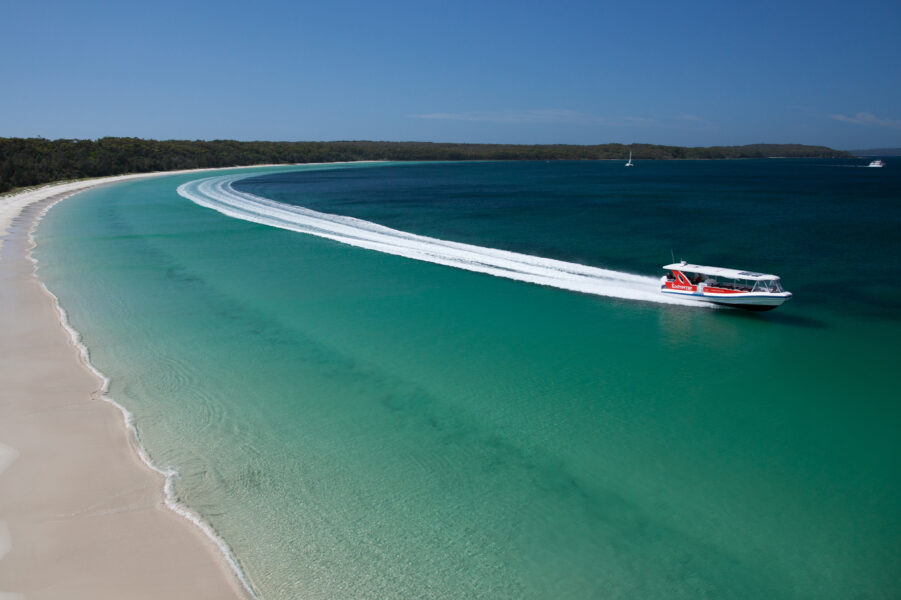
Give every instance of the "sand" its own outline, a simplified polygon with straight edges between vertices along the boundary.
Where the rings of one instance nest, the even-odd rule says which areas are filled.
[[[166,506],[163,476],[144,463],[120,409],[102,399],[102,380],[91,370],[61,320],[55,300],[39,282],[28,254],[31,247],[30,231],[42,212],[53,202],[84,189],[137,176],[125,176],[48,186],[0,199],[0,233],[8,231],[0,243],[0,527],[0,600],[87,599],[232,599],[251,597],[217,545],[201,528]]]

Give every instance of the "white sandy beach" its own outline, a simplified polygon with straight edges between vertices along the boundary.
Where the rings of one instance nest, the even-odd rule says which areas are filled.
[[[136,442],[118,407],[101,399],[103,381],[88,365],[63,323],[56,302],[35,276],[34,263],[29,259],[30,233],[43,211],[55,201],[98,185],[151,175],[131,175],[52,185],[0,198],[0,240],[0,494],[0,600],[85,599],[211,599],[246,598],[250,596],[216,543],[197,526],[165,505],[164,476],[142,462]]]

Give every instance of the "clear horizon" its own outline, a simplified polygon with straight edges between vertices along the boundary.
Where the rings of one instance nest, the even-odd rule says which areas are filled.
[[[0,97],[1,137],[200,139],[291,141],[357,140],[516,144],[570,144],[639,143],[692,146],[799,143],[846,150],[901,147],[901,70],[890,58],[901,52],[901,4],[890,2],[869,3],[865,12],[834,2],[764,3],[746,6],[707,2],[686,5],[571,2],[552,7],[544,3],[401,2],[328,5],[269,1],[249,9],[235,2],[163,2],[145,6],[100,3],[21,3],[7,7],[9,30],[0,43],[7,60],[0,67],[6,93]]]

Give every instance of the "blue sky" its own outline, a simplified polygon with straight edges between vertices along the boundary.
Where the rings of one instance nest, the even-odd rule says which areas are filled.
[[[191,2],[68,2],[3,0],[4,31],[0,41],[0,137],[95,138],[111,135],[162,139],[331,140],[353,139],[507,143],[651,143],[685,145],[727,145],[763,142],[820,144],[838,148],[901,147],[901,2],[579,2],[407,1],[365,2]]]

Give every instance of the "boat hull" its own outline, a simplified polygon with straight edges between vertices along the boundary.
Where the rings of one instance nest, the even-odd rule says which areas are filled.
[[[745,310],[760,312],[772,310],[776,308],[781,304],[741,304],[725,303],[721,302],[711,301],[713,303],[722,306],[727,306],[735,308],[739,308]]]
[[[771,310],[781,305],[793,296],[790,292],[775,293],[755,292],[713,293],[700,291],[676,290],[662,287],[661,292],[668,295],[690,298],[695,300],[713,303],[718,305],[754,311],[766,311]]]

